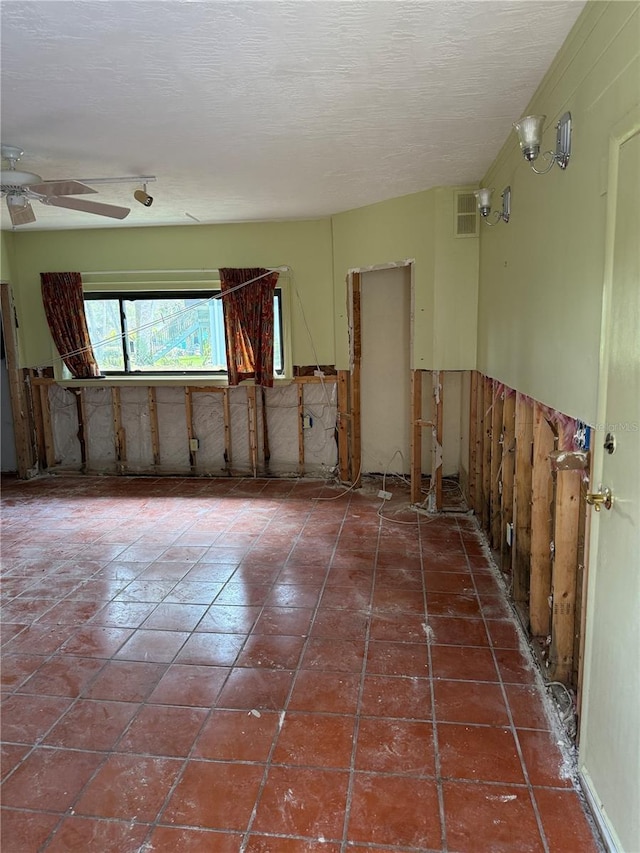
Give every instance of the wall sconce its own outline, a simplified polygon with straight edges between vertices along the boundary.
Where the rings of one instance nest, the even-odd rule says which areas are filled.
[[[510,218],[511,192],[510,186],[507,186],[503,191],[501,196],[502,200],[502,211],[495,210],[493,214],[494,218],[493,221],[489,218],[491,211],[491,197],[493,192],[493,188],[482,188],[474,192],[478,202],[478,208],[480,213],[487,225],[491,226],[495,225],[500,221],[508,223]]]
[[[566,169],[571,155],[571,112],[566,112],[560,119],[556,127],[556,150],[544,152],[543,157],[550,161],[546,169],[538,170],[533,164],[539,155],[542,136],[542,129],[546,116],[526,116],[513,125],[518,134],[520,146],[524,157],[532,166],[532,170],[537,174],[547,174],[556,162],[562,170]]]
[[[143,190],[138,189],[134,191],[134,198],[140,203],[146,207],[150,207],[153,202],[153,197],[149,196],[146,191],[147,187],[146,182],[143,186]]]

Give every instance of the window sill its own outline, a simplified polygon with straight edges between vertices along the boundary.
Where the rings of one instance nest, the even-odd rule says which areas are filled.
[[[65,387],[74,388],[79,387],[148,386],[207,387],[214,387],[222,389],[230,387],[226,378],[222,378],[218,375],[200,376],[162,376],[150,374],[143,375],[117,376],[107,376],[103,378],[83,379],[56,379],[56,384]],[[274,379],[274,386],[289,385],[292,380],[286,377]],[[238,387],[255,385],[253,380],[244,380]]]

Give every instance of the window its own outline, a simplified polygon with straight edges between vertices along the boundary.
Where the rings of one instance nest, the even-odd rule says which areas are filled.
[[[133,293],[84,293],[85,309],[89,333],[99,367],[104,374],[133,374],[146,373],[178,374],[207,373],[227,374],[222,302],[219,291],[187,291],[173,292],[161,291]],[[284,372],[284,361],[281,306],[282,300],[281,288],[276,288],[274,296],[274,376],[281,376]]]

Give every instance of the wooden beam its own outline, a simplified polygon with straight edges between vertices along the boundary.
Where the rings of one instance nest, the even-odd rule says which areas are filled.
[[[483,512],[483,462],[484,428],[485,423],[484,412],[484,378],[480,373],[475,372],[477,376],[476,389],[476,418],[475,441],[476,450],[475,453],[475,472],[470,472],[470,476],[475,477],[475,496],[473,508],[476,517],[481,523]]]
[[[433,469],[431,486],[435,492],[435,508],[438,513],[443,507],[442,474],[443,450],[443,390],[442,373],[438,371],[432,372],[434,418],[433,439]]]
[[[225,448],[224,453],[225,467],[229,475],[231,475],[232,455],[231,417],[230,406],[229,389],[224,387],[223,396],[223,408],[224,430],[224,444]]]
[[[185,415],[188,440],[189,462],[191,474],[195,474],[197,467],[197,450],[193,447],[196,437],[194,433],[193,420],[193,402],[190,387],[185,387]]]
[[[485,376],[483,380],[483,439],[482,462],[482,526],[485,531],[489,531],[491,512],[491,456],[493,385],[493,381]]]
[[[19,366],[19,358],[16,315],[11,286],[3,281],[0,285],[0,303],[2,315],[2,323],[7,371],[8,375],[16,454],[17,473],[19,478],[26,479],[37,474],[32,442],[29,433],[29,411],[28,388],[25,381],[25,377]]]
[[[411,501],[414,505],[421,501],[422,473],[422,370],[411,370],[411,420],[412,424],[410,453],[411,457]]]
[[[502,480],[501,503],[500,536],[501,570],[505,574],[511,574],[513,538],[511,538],[511,547],[507,541],[507,532],[510,528],[513,535],[514,501],[515,438],[515,416],[516,396],[514,392],[509,393],[505,392],[503,411],[502,442]]]
[[[38,465],[42,470],[45,466],[46,452],[44,434],[42,411],[42,404],[40,396],[40,388],[33,385],[33,380],[37,378],[35,369],[28,369],[30,388],[30,393],[33,416],[33,420],[35,451],[36,459]]]
[[[49,394],[49,387],[50,383],[39,383],[34,390],[38,394],[40,399],[45,451],[45,455],[44,459],[47,470],[52,468],[56,465],[54,443]]]
[[[78,426],[77,437],[80,445],[81,457],[81,469],[82,473],[86,473],[89,465],[88,452],[87,427],[87,422],[84,392],[84,388],[74,388],[73,393],[75,397],[77,414]]]
[[[469,372],[470,389],[469,400],[469,431],[468,464],[467,493],[465,497],[470,507],[474,507],[476,500],[476,475],[475,477],[477,447],[476,443],[477,417],[477,393],[478,375],[477,371],[473,370]]]
[[[512,550],[512,587],[514,600],[517,604],[528,605],[529,596],[531,548],[532,455],[533,451],[533,406],[530,400],[518,392],[516,396],[515,422],[514,523],[515,544]],[[528,606],[523,608],[528,613]]]
[[[495,381],[492,396],[493,402],[491,416],[491,451],[490,474],[490,535],[491,547],[495,550],[500,550],[501,516],[501,503],[502,473],[501,469],[502,459],[502,429],[504,398],[504,392],[499,388],[499,384]]]
[[[341,370],[338,374],[338,455],[339,473],[341,482],[346,482],[349,478],[349,428],[348,405],[348,379],[349,375],[348,371]]]
[[[304,388],[303,384],[299,384],[297,390],[297,410],[298,416],[297,420],[298,426],[298,473],[302,476],[304,472],[305,457],[304,442]]]
[[[351,461],[352,468],[351,477],[353,484],[357,489],[361,484],[362,463],[361,442],[361,274],[355,271],[352,275],[352,318],[353,362],[351,372]]]
[[[121,402],[120,389],[118,386],[112,386],[111,390],[112,398],[112,406],[114,430],[114,438],[116,457],[116,462],[118,473],[123,474],[126,469],[126,436],[122,424]]]
[[[257,477],[258,458],[257,433],[256,385],[251,385],[247,387],[247,402],[248,424],[249,446],[249,451],[252,473],[253,478]]]
[[[261,386],[261,410],[263,433],[263,457],[265,469],[265,473],[269,474],[270,452],[270,448],[268,424],[267,411],[267,406],[266,389]]]
[[[153,385],[148,388],[148,404],[150,431],[154,467],[160,467],[161,461],[159,439],[159,429],[157,403],[156,389]]]
[[[553,451],[555,444],[555,435],[545,417],[541,406],[536,401],[534,405],[531,534],[530,617],[531,632],[534,637],[546,637],[550,630],[550,615],[549,598],[551,590],[551,544],[553,532],[552,519],[553,483],[549,460],[549,454]]]

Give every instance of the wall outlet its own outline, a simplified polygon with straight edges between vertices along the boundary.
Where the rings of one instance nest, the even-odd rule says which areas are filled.
[[[313,420],[311,416],[309,415],[302,415],[302,426],[303,430],[309,429],[312,428],[313,424]]]
[[[513,523],[507,523],[506,528],[506,542],[508,546],[512,546],[513,540],[514,528]]]
[[[378,493],[378,498],[386,500],[390,500],[392,496],[392,493],[388,491],[384,490],[379,490]]]
[[[198,451],[199,449],[199,439],[197,438],[191,438],[189,441],[189,447],[190,451]]]

